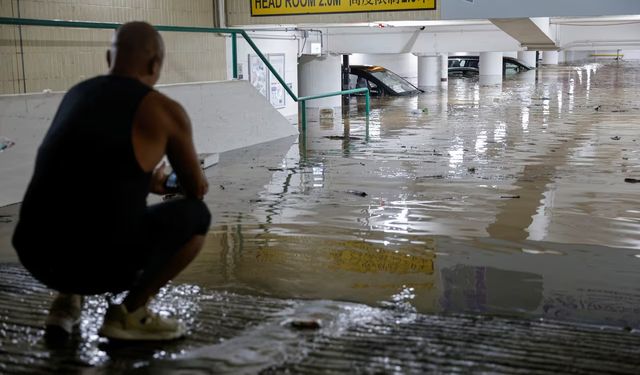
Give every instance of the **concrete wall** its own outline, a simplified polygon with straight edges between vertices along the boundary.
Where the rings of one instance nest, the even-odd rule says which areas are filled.
[[[298,94],[298,50],[300,41],[297,38],[297,33],[289,32],[261,32],[257,33],[249,33],[255,43],[263,54],[267,55],[272,54],[285,54],[285,73],[283,77],[287,83],[291,83],[291,86],[294,93]],[[238,54],[239,74],[241,71],[243,80],[249,80],[249,55],[255,55],[255,53],[245,41],[239,36],[237,45],[238,49]],[[297,121],[298,113],[298,104],[286,94],[285,103],[286,107],[278,109],[282,115],[293,121]],[[227,74],[228,80],[232,78],[231,40],[227,40]]]
[[[105,56],[112,34],[111,30],[97,30],[39,27],[0,26],[0,94],[40,92],[45,89],[61,91],[84,79],[105,72],[107,68]],[[124,22],[134,20],[145,20],[154,24],[196,26],[214,26],[214,0],[120,0],[116,1],[110,0],[0,0],[0,17],[13,17],[111,22]],[[212,34],[163,33],[167,52],[161,83],[189,82],[219,80],[226,79],[226,64],[224,39]]]
[[[407,11],[385,12],[359,13],[337,14],[301,15],[293,16],[277,16],[251,17],[251,2],[248,0],[226,0],[227,24],[233,26],[256,25],[310,24],[335,23],[351,23],[408,20],[435,20],[440,19],[440,3],[445,1],[438,0],[436,4],[436,10],[428,11]]]
[[[620,22],[616,24],[592,25],[578,25],[567,23],[552,25],[556,30],[557,42],[562,49],[581,50],[610,50],[623,49],[635,50],[640,49],[640,23],[630,22]],[[640,4],[640,0],[636,3]]]
[[[183,104],[190,116],[193,123],[196,148],[199,153],[217,153],[249,146],[297,134],[297,128],[291,124],[266,102],[248,82],[242,81],[226,81],[160,86],[160,90]],[[22,198],[27,184],[32,174],[36,152],[64,94],[60,93],[11,95],[0,96],[0,137],[6,137],[15,142],[14,146],[0,153],[0,206],[19,202]]]
[[[574,16],[628,15],[640,14],[640,1],[634,0],[566,0],[559,1],[554,0],[447,0],[442,2],[441,15],[442,19],[452,20],[469,19],[508,18],[533,17]]]
[[[402,54],[354,54],[350,56],[350,65],[380,65],[392,71],[411,82],[417,85],[418,59],[415,55],[409,53]]]

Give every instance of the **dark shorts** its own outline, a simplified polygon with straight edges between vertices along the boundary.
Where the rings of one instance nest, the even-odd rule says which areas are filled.
[[[41,230],[18,225],[13,242],[22,263],[34,277],[49,287],[61,292],[87,295],[110,292],[117,293],[130,289],[145,271],[159,269],[165,264],[194,236],[206,234],[210,224],[211,216],[207,207],[202,201],[194,199],[176,199],[148,207],[139,226],[125,236],[115,236],[106,228],[102,229],[104,235],[92,232],[90,238],[73,232],[73,226],[69,224],[69,230],[61,231],[67,234],[68,241],[62,240],[60,236],[45,236]]]

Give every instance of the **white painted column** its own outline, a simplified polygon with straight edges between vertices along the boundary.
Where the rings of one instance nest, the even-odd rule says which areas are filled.
[[[442,84],[447,84],[448,82],[448,53],[442,53],[440,54],[441,60],[440,75]]]
[[[518,53],[517,51],[513,51],[511,52],[503,52],[503,56],[506,57],[517,58]]]
[[[517,58],[525,63],[530,66],[535,67],[536,67],[537,63],[536,58],[536,51],[519,51],[517,57]]]
[[[545,65],[557,65],[559,61],[559,52],[557,51],[544,51],[543,54],[542,64]]]
[[[480,85],[486,86],[497,85],[502,85],[503,69],[503,52],[481,52],[479,58],[479,66],[480,74],[479,79]]]
[[[418,88],[436,87],[440,85],[441,76],[440,73],[441,57],[434,55],[418,55]]]
[[[308,55],[303,55],[299,60],[298,70],[299,82],[299,96],[301,97],[327,93],[341,91],[341,55],[314,56]],[[307,102],[307,108],[333,108],[341,106],[341,96],[335,96],[326,98],[313,100]]]

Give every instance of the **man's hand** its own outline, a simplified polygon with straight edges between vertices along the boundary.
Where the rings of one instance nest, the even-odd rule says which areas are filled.
[[[168,176],[165,171],[166,164],[164,161],[156,168],[155,168],[152,174],[150,186],[150,192],[161,195],[168,194],[165,184]]]

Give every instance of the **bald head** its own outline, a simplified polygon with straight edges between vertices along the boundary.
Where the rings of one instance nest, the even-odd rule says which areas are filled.
[[[107,59],[110,69],[111,74],[130,76],[138,79],[151,86],[155,84],[159,78],[161,68],[164,55],[164,45],[161,36],[155,28],[146,22],[139,22],[137,21],[124,24],[116,30],[113,38],[111,47],[107,55]]]

